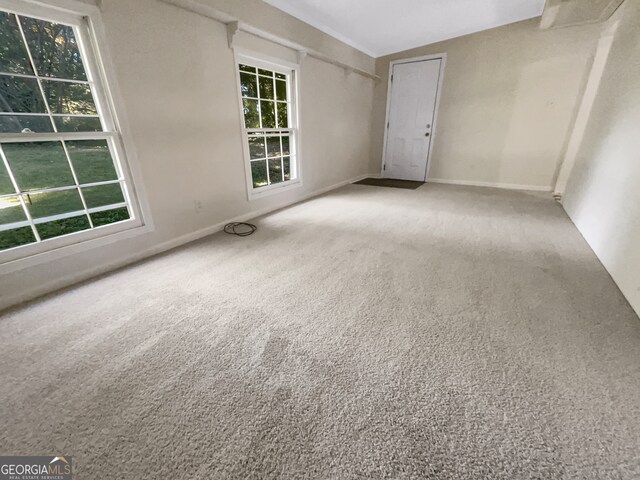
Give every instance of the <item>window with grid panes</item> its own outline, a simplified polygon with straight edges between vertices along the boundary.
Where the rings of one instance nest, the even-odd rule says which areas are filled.
[[[239,65],[240,91],[242,96],[245,138],[247,143],[252,187],[256,191],[275,185],[297,180],[297,166],[295,146],[297,130],[296,126],[294,98],[294,72],[285,68],[263,68],[259,65],[241,61]]]
[[[116,142],[119,136],[98,82],[93,71],[88,27],[84,18],[64,16],[64,21],[57,21],[55,12],[46,12],[42,18],[3,9],[0,2],[0,251],[40,243],[58,237],[90,231],[114,224],[132,219],[133,215],[122,170],[117,158]]]

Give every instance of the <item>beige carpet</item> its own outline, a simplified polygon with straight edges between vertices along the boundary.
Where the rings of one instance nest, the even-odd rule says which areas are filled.
[[[77,480],[117,479],[371,478],[496,479],[640,479],[640,321],[564,213],[547,195],[427,184],[415,191],[353,185],[258,220],[259,232],[248,238],[217,235],[5,314],[0,320],[0,454],[72,454]]]

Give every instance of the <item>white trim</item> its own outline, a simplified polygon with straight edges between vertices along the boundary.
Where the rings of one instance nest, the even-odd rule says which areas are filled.
[[[514,190],[539,191],[542,192],[552,192],[552,186],[528,185],[518,184],[500,183],[476,181],[442,179],[428,178],[426,182],[431,183],[446,184],[467,186],[484,187],[505,189]]]
[[[55,138],[59,140],[82,139],[105,139],[116,158],[115,166],[119,173],[119,180],[123,180],[126,186],[123,190],[131,216],[129,220],[99,227],[95,229],[49,239],[45,242],[29,244],[0,252],[0,275],[103,245],[119,239],[143,234],[153,230],[153,223],[128,123],[125,118],[125,104],[120,94],[114,72],[114,66],[108,53],[106,37],[99,7],[74,0],[0,0],[0,9],[24,15],[73,25],[78,36],[77,41],[85,66],[88,84],[94,84],[94,98],[99,114],[106,123],[107,132],[34,134],[29,140]],[[10,135],[3,135],[1,139],[5,143]]]
[[[83,16],[87,15],[96,14],[100,10],[95,6],[88,5],[82,2],[61,0],[55,3],[46,1],[28,0],[0,0],[0,9],[6,11],[47,21],[58,22],[77,27],[81,27]]]
[[[30,133],[22,137],[16,136],[20,134],[10,133],[0,133],[0,142],[3,143],[45,142],[50,141],[55,141],[94,140],[108,140],[117,135],[115,132],[48,132],[44,133]]]
[[[80,41],[80,48],[90,48],[92,55],[88,56],[89,71],[91,75],[96,75],[95,82],[101,88],[96,88],[97,108],[105,110],[108,114],[104,116],[113,124],[106,127],[114,127],[119,134],[106,141],[115,149],[121,171],[120,175],[124,178],[127,189],[122,189],[127,203],[135,219],[139,219],[139,226],[147,226],[154,229],[150,206],[148,205],[146,192],[129,124],[126,117],[126,104],[121,96],[117,80],[115,76],[115,67],[109,54],[107,39],[99,9],[97,14],[86,17],[87,31],[87,45]],[[82,39],[86,40],[83,33]]]
[[[297,179],[254,189],[254,191],[250,193],[250,200],[253,201],[276,194],[282,193],[286,191],[302,187],[302,181]]]
[[[3,250],[5,260],[0,264],[0,276],[8,273],[35,265],[49,262],[58,258],[64,257],[90,249],[99,247],[108,242],[102,242],[102,239],[116,235],[123,232],[131,232],[125,238],[149,232],[149,227],[135,225],[132,220],[126,220],[114,223],[59,236],[43,240],[37,243],[32,243]],[[38,222],[33,219],[34,224]],[[60,254],[62,250],[64,254]]]
[[[31,291],[26,291],[10,296],[0,296],[0,310],[19,304],[70,286],[74,284],[114,270],[144,259],[184,245],[221,231],[227,223],[250,220],[298,203],[302,202],[363,179],[376,176],[376,174],[365,174],[325,187],[304,195],[294,200],[288,200],[269,207],[249,212],[213,225],[159,244],[135,254],[120,258],[110,263],[96,267],[90,267],[83,271],[74,273],[63,277],[58,277],[46,283],[38,283]],[[101,246],[133,236],[136,232],[129,231],[113,235],[99,238],[95,243],[100,243]],[[77,247],[87,250],[95,247],[94,242],[90,245],[86,242],[75,246],[77,251],[70,252],[68,248],[48,252],[49,255],[56,253],[58,259],[78,252]],[[31,265],[26,265],[24,261],[10,271],[16,271],[42,262],[34,262],[35,257],[29,257],[23,260],[32,261]],[[7,264],[0,267],[7,269],[12,264]],[[150,231],[148,227],[144,227],[147,233]]]
[[[243,159],[244,163],[247,197],[250,202],[271,195],[284,192],[302,186],[301,136],[299,99],[300,69],[299,65],[288,61],[255,52],[247,49],[235,47],[233,56],[236,81],[236,88],[238,99],[239,117],[242,140]],[[290,131],[290,170],[295,169],[296,178],[291,180],[258,188],[253,188],[250,154],[247,137],[248,132],[254,130],[245,128],[243,109],[243,98],[240,86],[240,76],[239,65],[243,62],[256,67],[270,70],[285,75],[289,76],[289,92],[290,98],[287,102],[290,106],[289,112],[291,127],[277,129],[273,131]]]
[[[5,263],[0,265],[0,275],[5,275],[46,263],[54,261],[94,249],[100,248],[106,245],[144,234],[153,232],[149,226],[142,226],[144,227],[129,228],[106,235],[103,235],[95,239],[53,249]],[[122,224],[116,223],[105,226],[95,228],[94,231],[112,226],[118,226]],[[57,278],[50,283],[54,284],[60,280]]]
[[[283,74],[290,74],[291,70],[295,70],[299,68],[299,64],[276,57],[265,55],[256,51],[236,46],[233,49],[236,62],[236,70],[239,63],[238,57],[242,57],[249,60],[253,66]]]
[[[433,54],[396,60],[389,63],[387,96],[383,146],[380,173],[381,178],[385,178],[384,171],[384,167],[386,160],[388,128],[389,117],[391,105],[391,94],[393,69],[395,65],[407,63],[413,63],[441,59],[435,105],[431,131],[431,139],[427,156],[427,163],[425,171],[425,181],[429,180],[429,173],[431,165],[432,153],[435,142],[438,115],[446,65],[447,57],[447,53]]]

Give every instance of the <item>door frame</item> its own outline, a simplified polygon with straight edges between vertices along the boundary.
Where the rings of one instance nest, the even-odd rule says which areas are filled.
[[[441,62],[435,102],[434,113],[431,130],[431,139],[428,152],[424,181],[426,182],[429,177],[429,172],[431,165],[431,157],[437,125],[437,121],[441,96],[440,94],[442,89],[447,55],[446,53],[434,54],[391,61],[389,65],[387,94],[386,107],[386,113],[384,127],[384,136],[381,167],[381,177],[384,178],[387,150],[388,132],[388,126],[391,103],[391,95],[392,83],[391,78],[395,64],[413,63],[431,60],[440,59]]]

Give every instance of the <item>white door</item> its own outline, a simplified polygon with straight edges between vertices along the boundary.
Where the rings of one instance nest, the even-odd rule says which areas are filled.
[[[432,134],[442,59],[436,59],[394,64],[393,67],[389,94],[390,100],[388,112],[386,146],[384,154],[383,177],[396,179],[425,181]]]

